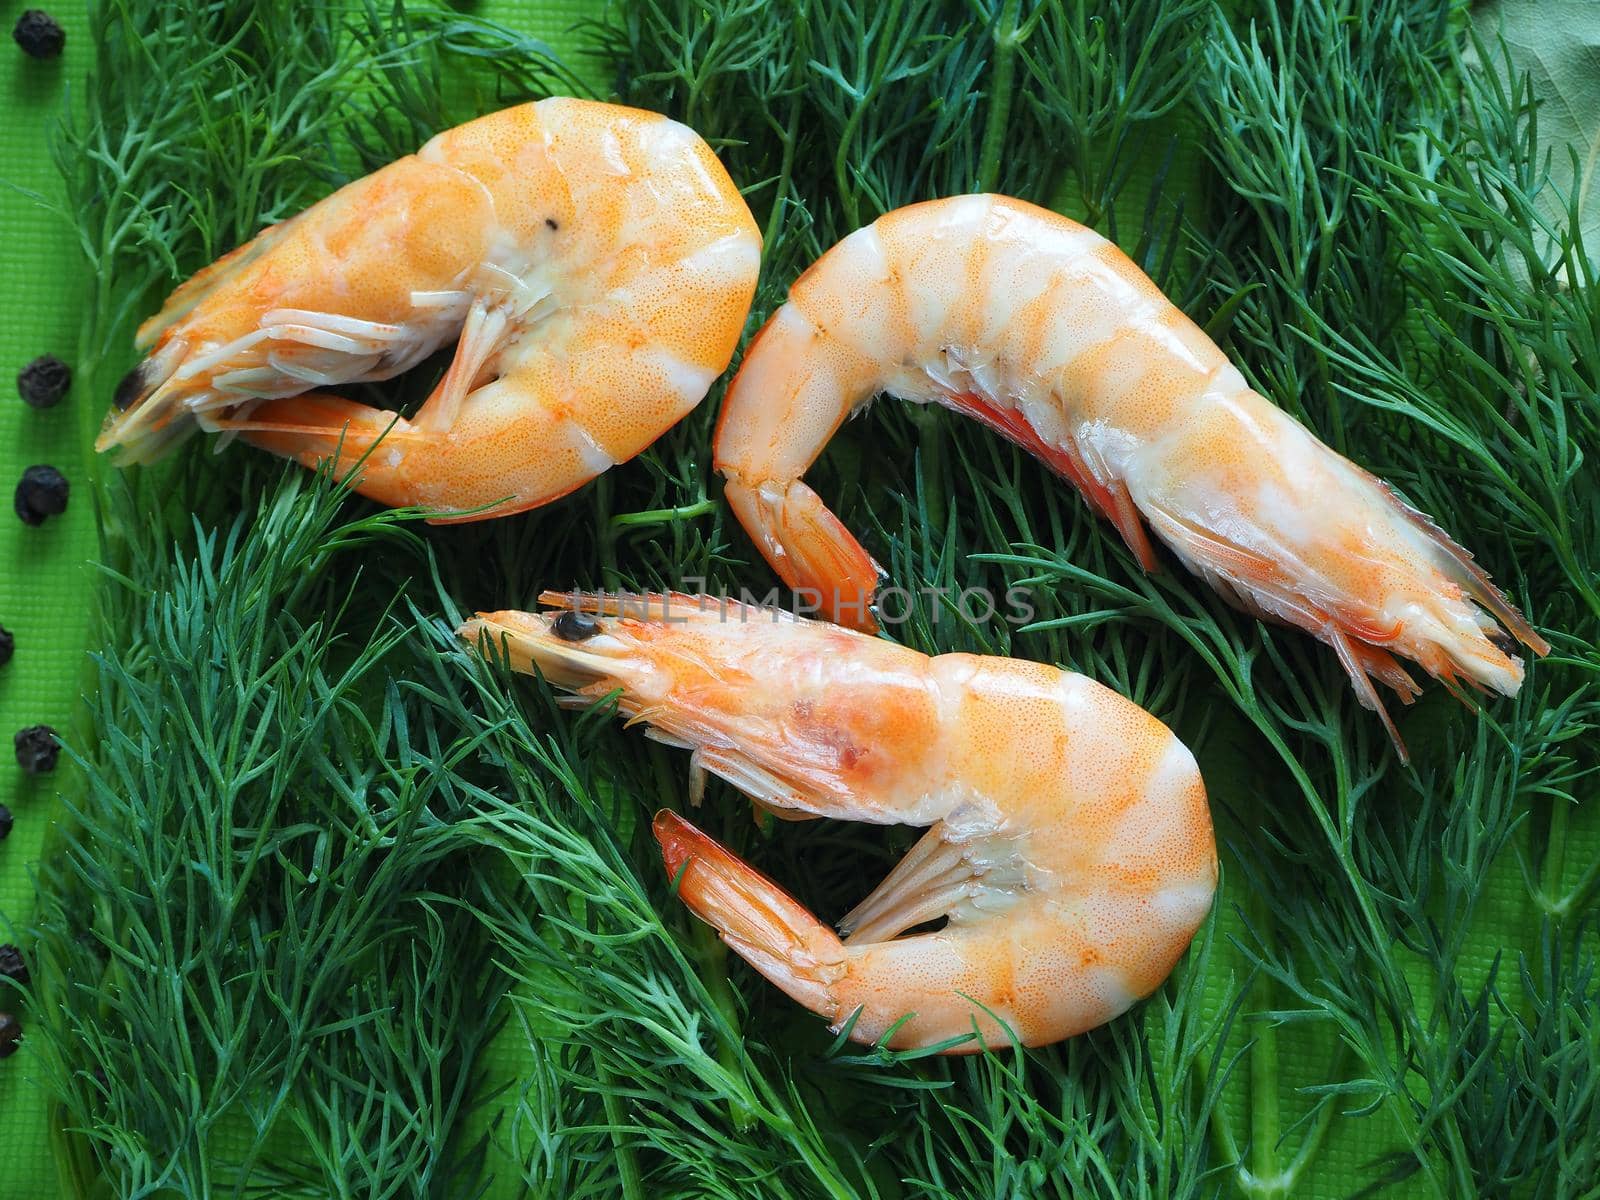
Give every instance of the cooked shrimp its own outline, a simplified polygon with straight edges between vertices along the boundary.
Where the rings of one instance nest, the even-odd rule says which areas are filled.
[[[657,739],[692,750],[693,767],[719,775],[777,814],[930,827],[906,857],[842,922],[843,940],[774,883],[672,812],[659,813],[653,826],[680,897],[742,957],[784,991],[859,1042],[968,1051],[984,1046],[1048,1044],[1102,1024],[1160,986],[1210,908],[1217,878],[1215,844],[1204,788],[1191,753],[1162,723],[1122,696],[1082,676],[1026,661],[958,654],[931,657],[865,634],[764,609],[682,595],[592,596],[547,593],[540,600],[560,612],[479,614],[461,633],[505,653],[510,664],[575,693],[580,706],[620,690],[620,710]],[[905,934],[942,917],[942,930]]]
[[[721,414],[714,455],[730,504],[772,566],[791,587],[811,589],[830,616],[871,629],[870,603],[880,568],[801,478],[844,420],[881,392],[973,416],[1036,455],[1077,487],[1116,527],[1146,571],[1157,566],[1145,524],[1188,566],[1246,611],[1300,626],[1333,647],[1364,705],[1377,711],[1402,749],[1368,675],[1392,687],[1407,704],[1419,691],[1395,656],[1407,657],[1454,688],[1458,680],[1512,695],[1524,673],[1497,621],[1540,656],[1550,649],[1460,547],[1380,480],[1320,443],[1304,426],[1255,392],[1219,350],[1112,242],[1057,214],[1004,196],[974,195],[909,205],[848,236],[802,275],[749,349]]]
[[[419,505],[463,520],[502,515],[547,503],[637,454],[695,406],[730,359],[754,293],[760,237],[747,207],[714,154],[692,130],[656,114],[601,103],[555,98],[508,109],[441,133],[415,153],[345,187],[237,249],[180,286],[137,336],[146,357],[124,382],[96,446],[121,449],[123,461],[150,461],[195,429],[236,433],[257,446],[313,467],[336,455],[342,471],[384,439],[363,465],[355,488],[388,505]],[[454,340],[455,358],[435,390],[410,419],[312,389],[394,377]]]

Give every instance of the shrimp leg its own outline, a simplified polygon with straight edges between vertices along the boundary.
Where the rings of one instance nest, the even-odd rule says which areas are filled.
[[[250,406],[249,416],[219,416],[211,422],[218,429],[236,434],[339,435],[351,429],[359,436],[372,430],[386,430],[400,421],[403,429],[441,433],[447,431],[459,413],[461,404],[482,373],[485,365],[503,347],[509,322],[502,307],[477,298],[471,299],[456,353],[445,375],[411,421],[404,421],[400,415],[336,397],[303,392],[283,398],[287,403],[265,399]],[[321,347],[331,353],[325,369],[301,356],[279,355],[274,367],[303,384],[327,386],[341,381],[337,370],[350,366],[344,356],[362,351],[376,359],[404,333],[396,326],[354,321],[331,312],[279,312],[268,315],[278,319],[262,329],[263,337]],[[262,446],[292,458],[297,447],[287,442]],[[450,300],[458,304],[468,300],[464,293],[449,293]],[[311,404],[294,403],[312,398]]]
[[[456,353],[445,375],[412,419],[413,428],[432,433],[446,432],[454,425],[468,394],[477,384],[490,360],[503,349],[511,324],[511,318],[503,306],[479,297],[474,299],[466,320]]]
[[[390,503],[404,503],[415,490],[412,462],[419,457],[433,467],[453,452],[453,431],[470,396],[489,365],[507,345],[514,325],[505,305],[480,296],[471,300],[454,357],[440,381],[412,418],[325,393],[307,393],[257,404],[246,417],[219,417],[212,423],[220,430],[237,434],[252,445],[317,469],[336,457],[332,470],[339,476],[361,464],[359,486],[366,493]],[[508,486],[503,504],[494,510],[494,516],[513,511],[514,492]],[[549,502],[555,495],[533,495],[519,506],[525,508]],[[369,458],[380,439],[387,439],[387,454]],[[438,524],[450,519],[442,513],[432,519]],[[610,462],[596,464],[602,471]]]

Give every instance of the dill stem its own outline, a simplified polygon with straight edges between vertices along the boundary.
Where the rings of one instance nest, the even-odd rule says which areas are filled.
[[[661,524],[696,518],[716,511],[717,504],[707,498],[690,504],[673,507],[640,511],[615,515],[610,519],[610,525],[615,528],[623,528],[640,525]]]
[[[994,190],[998,178],[1002,142],[1008,125],[1012,96],[1020,0],[1006,0],[994,33],[995,50],[993,79],[989,92],[989,105],[981,147],[978,174],[974,191],[989,192]]]
[[[1557,796],[1546,840],[1546,853],[1542,867],[1540,883],[1535,899],[1540,907],[1548,916],[1559,920],[1586,909],[1600,878],[1600,859],[1591,862],[1566,892],[1560,892],[1567,865],[1565,851],[1572,803],[1564,798]]]
[[[1540,902],[1546,910],[1554,913],[1561,902],[1557,900],[1565,864],[1565,845],[1568,823],[1569,805],[1558,796],[1554,801],[1546,843],[1546,851],[1541,873]]]
[[[1343,830],[1331,817],[1314,782],[1255,700],[1246,701],[1236,693],[1252,720],[1278,754],[1301,789],[1315,821],[1334,850],[1342,872],[1346,878],[1363,925],[1376,944],[1386,944],[1387,936],[1364,880],[1352,860],[1348,819],[1341,822]],[[1453,1188],[1446,1189],[1437,1165],[1421,1149],[1423,1137],[1416,1115],[1391,1088],[1383,1104],[1404,1133],[1410,1146],[1417,1148],[1418,1166],[1436,1196],[1473,1195],[1473,1189],[1458,1126],[1453,1115],[1447,1111],[1437,1121],[1450,1148],[1451,1165],[1458,1177]],[[1336,747],[1333,754],[1336,790],[1342,810],[1351,792],[1348,763]],[[1405,1006],[1404,1025],[1419,1044],[1428,1044],[1427,1032],[1413,1007]]]
[[[799,92],[791,100],[789,116],[786,123],[783,148],[773,201],[766,227],[763,232],[763,247],[769,249],[777,243],[785,196],[792,186],[793,169],[801,109]]]
[[[602,587],[611,590],[620,589],[620,577],[618,573],[616,547],[618,527],[612,514],[611,480],[608,473],[602,473],[593,483],[597,514],[597,528],[598,552],[601,570]]]
[[[855,107],[840,133],[834,164],[835,181],[849,228],[859,228],[862,224],[857,189],[851,185],[850,154],[854,150],[858,130],[875,101],[878,85],[870,81],[883,79],[888,71],[892,40],[886,37],[879,40],[867,87],[861,90]],[[903,6],[900,0],[892,0],[887,10],[880,14],[880,29],[897,28]],[[879,203],[883,203],[882,197],[876,197]]]
[[[96,409],[92,399],[96,394],[95,369],[101,358],[93,349],[95,331],[100,328],[106,288],[97,279],[94,304],[86,305],[80,325],[74,375],[88,399],[77,404],[80,446],[92,447]],[[102,564],[120,574],[125,566],[121,555],[113,556],[113,545],[121,542],[111,536],[112,521],[110,507],[105,501],[99,455],[89,451],[84,462],[98,533]],[[78,744],[87,747],[96,744],[92,705],[75,705],[75,726]],[[103,588],[112,585],[103,579],[91,589],[89,598],[91,638],[97,636],[103,620]],[[80,685],[78,691],[79,696],[92,695],[97,685],[99,669],[92,656],[85,655],[79,669]]]
[[[1276,1021],[1267,1017],[1252,1042],[1249,1058],[1251,1098],[1251,1169],[1263,1194],[1272,1195],[1279,1191],[1275,1157],[1280,1134],[1280,1116],[1278,1100],[1279,1064]],[[1267,953],[1272,953],[1274,940],[1270,918],[1259,895],[1252,892],[1250,900],[1252,917]],[[1262,983],[1271,992],[1270,977]]]
[[[928,525],[931,529],[942,530],[946,519],[946,494],[944,478],[944,433],[940,426],[940,416],[933,405],[925,405],[914,409],[914,417],[918,432],[919,459],[923,475],[922,495],[926,505]]]
[[[80,322],[77,353],[74,372],[89,399],[77,406],[80,445],[92,446],[96,431],[95,423],[102,410],[92,402],[96,394],[95,375],[103,356],[96,348],[97,333],[103,331],[107,305],[105,286],[97,280],[94,290],[94,302],[86,307]],[[87,475],[99,506],[102,477],[99,455],[91,454],[86,457]]]
[[[645,1200],[641,1172],[634,1149],[623,1137],[623,1116],[620,1100],[613,1086],[614,1076],[597,1058],[596,1071],[604,1110],[617,1160],[618,1176],[624,1200]]]
[[[739,1036],[740,1022],[734,997],[727,975],[727,948],[711,927],[697,921],[694,927],[693,952],[704,971],[703,978],[710,998],[726,1024],[725,1036],[718,1037],[717,1059],[730,1078],[743,1078],[743,1070],[732,1043],[733,1039]],[[745,1133],[755,1125],[755,1117],[748,1107],[730,1098],[728,1115],[739,1133]]]
[[[1597,886],[1600,886],[1600,859],[1595,859],[1569,890],[1559,900],[1545,906],[1551,916],[1560,919],[1587,908]]]
[[[1324,1141],[1336,1111],[1334,1103],[1325,1103],[1317,1114],[1313,1126],[1303,1139],[1300,1148],[1282,1174],[1284,1193],[1292,1195],[1299,1180],[1306,1167],[1316,1155]],[[1341,1077],[1346,1068],[1344,1047],[1341,1043],[1335,1052],[1329,1071],[1330,1079]]]

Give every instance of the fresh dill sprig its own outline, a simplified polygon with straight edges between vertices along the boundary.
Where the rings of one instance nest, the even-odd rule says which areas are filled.
[[[459,1138],[476,1090],[479,1052],[497,1028],[505,976],[483,969],[479,926],[428,898],[454,872],[472,872],[448,796],[449,762],[426,759],[427,713],[413,717],[389,684],[401,668],[402,630],[349,601],[354,553],[397,535],[395,518],[337,522],[343,495],[190,459],[139,476],[104,475],[95,491],[106,580],[96,599],[109,644],[85,674],[89,705],[74,744],[90,756],[88,792],[75,800],[41,867],[34,978],[51,1019],[32,1025],[60,1099],[58,1161],[80,1192],[346,1196],[444,1193],[484,1166]],[[69,105],[55,148],[88,279],[77,367],[85,440],[131,350],[133,326],[176,280],[357,173],[412,149],[435,130],[502,100],[577,84],[540,43],[461,14],[374,4],[277,7],[218,0],[203,4],[109,3],[95,7],[96,59],[82,103]],[[445,58],[458,64],[443,89]]]
[[[48,1004],[47,1065],[66,1108],[66,1154],[87,1156],[119,1194],[219,1194],[267,1164],[290,1195],[426,1195],[451,1165],[459,1114],[471,1096],[479,1051],[495,1030],[496,973],[483,971],[482,930],[458,910],[431,897],[455,893],[480,844],[450,759],[438,753],[434,718],[395,683],[409,635],[381,606],[355,612],[348,596],[358,550],[409,540],[400,514],[340,521],[344,492],[276,471],[257,508],[221,530],[196,529],[194,549],[134,559],[139,588],[118,598],[119,649],[97,657],[97,757],[84,760],[89,791],[70,805],[67,832],[43,866],[35,955]]]
[[[1551,912],[1531,923],[1573,956],[1564,998],[1530,987],[1533,945],[1521,970],[1472,968],[1491,895],[1503,906],[1515,828],[1560,829],[1592,783],[1596,656],[1588,525],[1600,492],[1580,482],[1576,465],[1598,451],[1593,285],[1571,227],[1555,236],[1559,261],[1522,269],[1544,171],[1523,131],[1532,98],[1524,82],[1512,91],[1462,70],[1460,32],[1442,4],[1378,0],[1262,8],[1246,36],[1218,25],[1203,91],[1214,156],[1227,184],[1223,250],[1212,278],[1217,301],[1234,295],[1233,347],[1270,396],[1303,411],[1328,440],[1398,484],[1474,546],[1558,637],[1557,655],[1533,667],[1516,702],[1493,702],[1476,718],[1428,700],[1403,727],[1420,751],[1413,772],[1398,776],[1353,749],[1345,723],[1330,728],[1300,787],[1337,867],[1316,896],[1292,885],[1314,840],[1294,809],[1274,811],[1265,827],[1284,854],[1240,857],[1276,935],[1251,930],[1246,952],[1297,1008],[1279,1022],[1333,1028],[1353,1056],[1348,1075],[1315,1093],[1385,1113],[1399,1142],[1378,1182],[1408,1178],[1432,1195],[1499,1194],[1530,1184],[1534,1194],[1583,1194],[1595,1178],[1563,1177],[1554,1164],[1597,1118],[1590,1084],[1563,1091],[1560,1111],[1540,1106],[1552,1070],[1600,1079],[1600,1061],[1577,1045],[1531,1058],[1507,1033],[1520,1020],[1546,1028],[1548,1006],[1592,1002],[1593,909]],[[1320,724],[1306,696],[1278,709],[1274,723],[1309,733]],[[1543,282],[1564,265],[1580,283],[1569,291]]]

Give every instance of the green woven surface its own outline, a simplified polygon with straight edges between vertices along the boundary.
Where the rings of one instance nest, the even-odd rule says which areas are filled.
[[[78,263],[70,229],[62,219],[11,187],[0,188],[0,377],[0,480],[6,508],[0,515],[0,623],[16,635],[16,657],[0,673],[0,800],[15,810],[15,832],[0,845],[0,929],[8,941],[33,907],[30,869],[57,806],[57,788],[72,786],[66,768],[31,782],[16,765],[10,743],[15,729],[43,721],[65,729],[70,720],[86,641],[95,544],[92,507],[81,490],[64,515],[30,529],[11,514],[11,495],[18,475],[31,463],[52,463],[72,480],[82,480],[86,450],[77,441],[74,408],[100,400],[74,392],[54,410],[30,410],[16,395],[14,376],[32,357],[51,352],[71,362],[76,353]],[[0,180],[54,197],[61,191],[48,146],[67,80],[79,81],[93,55],[81,13],[61,13],[69,38],[62,60],[29,60],[8,36],[17,5],[0,8],[6,34],[0,48]],[[27,1048],[0,1064],[0,1192],[9,1200],[59,1196],[46,1131],[44,1098]],[[0,1008],[15,1007],[14,996],[0,993]]]
[[[34,529],[0,513],[0,622],[15,633],[19,649],[11,666],[0,670],[0,730],[7,744],[0,767],[0,799],[17,813],[16,831],[0,848],[0,921],[25,922],[31,907],[30,869],[58,803],[57,789],[72,786],[66,771],[30,785],[12,762],[8,741],[15,728],[42,721],[65,727],[70,721],[86,643],[95,541],[90,508],[81,495],[65,516]],[[70,231],[63,221],[14,189],[0,189],[0,225],[5,269],[0,275],[0,371],[5,377],[0,403],[0,476],[8,493],[25,465],[50,461],[72,478],[81,478],[88,449],[76,440],[75,408],[103,408],[107,398],[74,392],[60,409],[39,414],[17,400],[10,378],[33,356],[50,351],[70,360],[76,351],[78,272]],[[25,58],[8,43],[0,46],[0,90],[7,114],[0,131],[0,179],[54,197],[60,189],[49,155],[48,137],[69,80],[81,80],[91,49],[81,14],[67,12],[68,48],[63,60],[41,64]],[[43,1088],[28,1049],[0,1066],[0,1198],[31,1200],[62,1195],[54,1173]],[[1396,1144],[1384,1118],[1340,1119],[1317,1161],[1310,1195],[1343,1196],[1371,1176],[1371,1163]],[[1520,932],[1532,926],[1532,908],[1513,859],[1503,856],[1479,919],[1477,972],[1486,971],[1495,951],[1522,949]],[[579,66],[569,28],[589,7],[584,0],[495,0],[475,10],[543,37]],[[1288,1128],[1305,1107],[1293,1088],[1327,1081],[1331,1048],[1296,1042],[1281,1048],[1282,1127]],[[521,1032],[513,1024],[500,1044],[493,1084],[516,1080]],[[1245,1072],[1240,1070],[1230,1097],[1229,1118],[1242,1135],[1249,1128]],[[1590,826],[1569,844],[1569,861],[1583,861],[1600,852],[1600,830]],[[518,1195],[515,1168],[505,1161],[496,1195]],[[1207,995],[1216,1004],[1227,1002],[1228,979],[1211,979]],[[1257,994],[1250,1007],[1266,1008],[1280,998]],[[1247,898],[1223,891],[1224,906],[1247,904]],[[15,9],[7,5],[2,14],[8,27]]]

